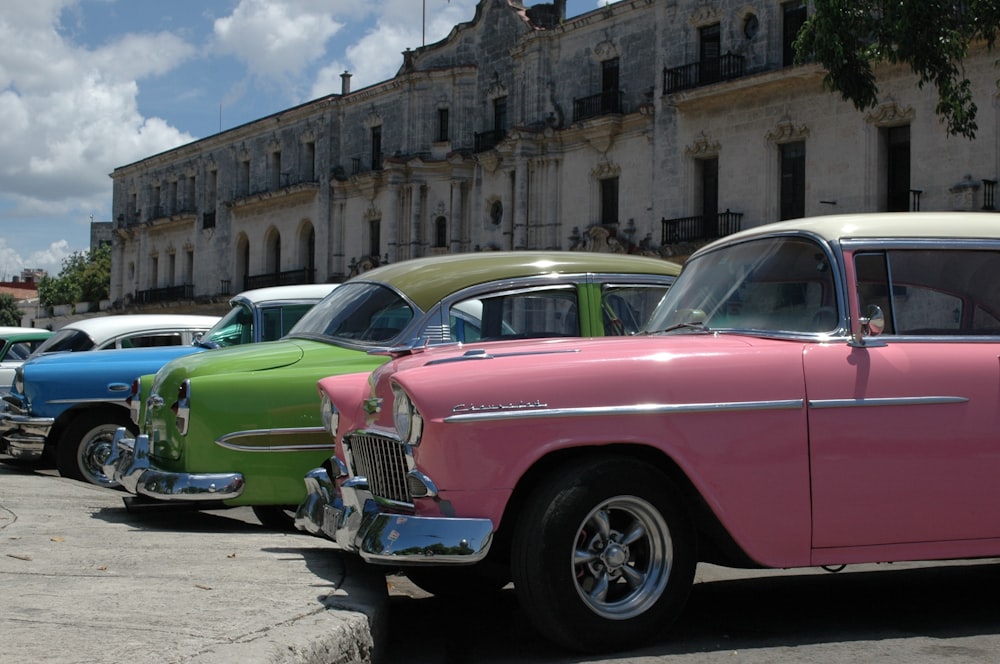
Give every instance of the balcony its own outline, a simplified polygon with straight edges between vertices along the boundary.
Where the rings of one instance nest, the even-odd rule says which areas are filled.
[[[486,151],[491,149],[497,145],[504,137],[507,131],[499,129],[495,129],[474,134],[474,152],[478,153]]]
[[[669,69],[665,68],[663,72],[663,88],[664,94],[700,87],[745,76],[745,57],[729,53],[717,58],[693,63]]]
[[[185,285],[157,288],[140,291],[135,292],[135,304],[147,304],[170,301],[175,301],[185,299],[193,299],[194,295],[194,285]]]
[[[741,226],[743,213],[732,212],[727,210],[716,215],[699,215],[687,217],[661,220],[662,230],[662,244],[672,244],[682,242],[692,242],[715,239],[729,235],[741,230]]]
[[[609,90],[586,97],[573,99],[573,121],[577,122],[590,118],[605,115],[623,113],[623,93],[618,90]]]
[[[315,269],[302,268],[297,270],[285,271],[246,276],[244,279],[244,290],[284,285],[293,285],[314,283]]]

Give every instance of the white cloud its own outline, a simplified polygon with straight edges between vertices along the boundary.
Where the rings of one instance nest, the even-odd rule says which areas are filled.
[[[191,137],[158,119],[142,117],[137,108],[139,80],[169,71],[194,54],[194,48],[170,34],[128,34],[92,50],[71,42],[56,29],[62,15],[76,3],[65,0],[34,0],[18,4],[17,11],[5,12],[0,27],[0,114],[5,128],[0,134],[0,194],[5,203],[4,218],[32,219],[45,215],[60,215],[68,219],[106,210],[109,215],[112,185],[108,174],[116,167],[189,141]],[[57,270],[62,257],[54,244],[37,259],[54,262]]]
[[[426,0],[422,3],[415,0],[386,0],[369,4],[375,18],[368,30],[345,48],[344,57],[322,68],[318,73],[313,86],[313,97],[339,92],[341,88],[340,74],[346,70],[352,74],[351,87],[355,90],[387,80],[394,76],[402,64],[404,50],[417,48],[424,44],[431,44],[446,37],[457,24],[472,19],[476,0]]]
[[[20,276],[23,269],[43,269],[51,276],[57,276],[62,269],[62,261],[74,252],[66,240],[57,240],[41,251],[34,252],[25,259],[13,248],[6,246],[6,241],[0,237],[0,279],[8,281],[15,276]]]
[[[213,25],[220,52],[233,55],[246,64],[254,76],[273,79],[282,76],[297,76],[307,66],[325,56],[327,41],[345,25],[333,19],[329,4],[312,0],[241,0],[230,16],[217,19]]]

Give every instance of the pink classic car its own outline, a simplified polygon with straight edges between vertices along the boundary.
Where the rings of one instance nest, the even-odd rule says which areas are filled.
[[[698,561],[740,567],[836,566],[856,563],[1000,556],[1000,408],[1000,222],[989,214],[911,213],[825,217],[763,226],[727,237],[694,253],[642,333],[631,337],[468,344],[458,349],[405,352],[370,376],[339,376],[321,381],[324,421],[337,441],[337,455],[306,478],[311,496],[299,509],[298,527],[327,536],[371,563],[405,569],[418,585],[437,593],[480,592],[512,580],[523,609],[543,634],[572,649],[601,650],[632,647],[661,633],[682,610]]]

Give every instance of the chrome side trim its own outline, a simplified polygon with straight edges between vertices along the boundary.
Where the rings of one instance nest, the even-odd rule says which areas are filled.
[[[867,398],[853,399],[831,399],[809,400],[808,405],[811,409],[848,408],[859,407],[874,407],[922,405],[933,405],[963,403],[970,401],[966,396],[940,396],[902,397]]]
[[[100,403],[125,404],[126,398],[115,399],[107,398],[85,398],[81,399],[75,398],[69,398],[67,399],[55,399],[46,401],[47,404],[77,404]]]
[[[226,434],[215,440],[216,444],[226,449],[243,452],[278,452],[316,450],[324,449],[332,451],[335,446],[327,431],[322,427],[301,427],[297,428],[263,429],[239,431]],[[299,444],[279,445],[263,447],[242,445],[232,442],[237,439],[276,436],[286,436],[321,435],[328,441],[321,444]]]
[[[495,411],[457,414],[444,418],[443,422],[450,423],[542,418],[551,417],[576,417],[638,415],[653,415],[673,413],[689,413],[764,410],[790,410],[801,409],[804,405],[804,399],[790,399],[788,400],[676,404],[638,404],[630,406],[606,406],[575,408],[558,408],[534,410]]]

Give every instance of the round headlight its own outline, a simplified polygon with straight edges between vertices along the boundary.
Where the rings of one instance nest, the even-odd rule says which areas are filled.
[[[405,391],[394,384],[393,389],[393,411],[394,423],[397,433],[402,441],[411,445],[419,445],[422,426],[422,421]]]
[[[321,400],[321,418],[323,426],[335,439],[337,435],[337,430],[339,423],[339,414],[326,393],[322,393]]]
[[[13,383],[14,391],[22,396],[24,394],[24,390],[23,369],[19,366],[15,371],[15,375]]]

